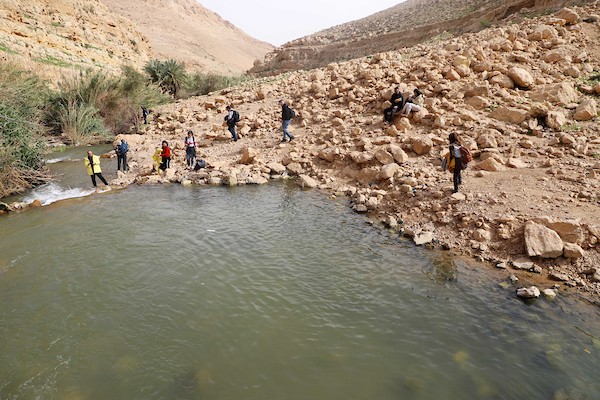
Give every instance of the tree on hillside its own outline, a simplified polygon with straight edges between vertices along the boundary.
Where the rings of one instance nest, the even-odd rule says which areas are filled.
[[[144,70],[149,76],[152,82],[158,84],[167,92],[175,97],[187,78],[184,64],[172,59],[164,61],[157,60],[155,59],[148,62],[144,68]]]

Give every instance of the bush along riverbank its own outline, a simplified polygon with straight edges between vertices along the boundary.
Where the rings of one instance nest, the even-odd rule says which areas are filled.
[[[413,239],[416,244],[437,246],[486,261],[506,274],[506,283],[526,298],[563,291],[583,293],[597,303],[600,292],[600,198],[600,129],[596,123],[600,78],[598,4],[584,8],[564,9],[555,14],[399,51],[380,54],[311,71],[302,71],[247,83],[243,86],[158,107],[137,135],[122,135],[129,143],[129,173],[118,172],[111,187],[139,184],[228,185],[257,184],[294,177],[301,187],[324,190],[332,197],[347,198],[352,208]],[[457,133],[475,158],[464,172],[459,193],[453,193],[452,176],[441,169],[441,159],[448,150],[448,133]],[[381,114],[396,85],[409,94],[415,87],[425,94],[424,109],[385,125]],[[186,170],[183,141],[188,129],[196,134],[199,158],[207,160],[208,168],[197,171]],[[160,174],[153,173],[152,155],[163,140],[167,140],[173,149],[171,168]],[[290,128],[295,140],[282,144],[280,99],[286,99],[298,115]],[[226,105],[232,105],[243,116],[238,125],[239,141],[233,142],[223,123]]]

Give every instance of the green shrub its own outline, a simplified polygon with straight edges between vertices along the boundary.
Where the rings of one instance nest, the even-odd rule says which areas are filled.
[[[186,84],[184,90],[186,97],[191,96],[205,95],[211,92],[238,85],[239,85],[249,78],[245,76],[225,76],[212,73],[207,74],[203,73],[195,73],[190,75],[186,81]]]
[[[103,122],[98,113],[98,111],[94,106],[84,103],[71,100],[64,104],[59,105],[57,112],[57,119],[62,129],[62,135],[69,140],[71,144],[78,145],[87,143],[98,142],[108,138],[108,132],[104,126]]]
[[[41,123],[42,109],[47,97],[48,91],[44,83],[32,74],[28,73],[9,63],[0,63],[0,198],[26,189],[49,178],[44,171],[39,172],[43,165],[43,154],[44,144],[43,137],[44,129]]]

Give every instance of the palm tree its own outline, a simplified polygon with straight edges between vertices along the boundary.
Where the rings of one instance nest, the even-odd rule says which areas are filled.
[[[176,97],[179,90],[186,78],[186,74],[184,64],[172,59],[164,61],[156,60],[149,61],[144,68],[144,70],[149,76],[152,82],[159,84],[165,91]]]

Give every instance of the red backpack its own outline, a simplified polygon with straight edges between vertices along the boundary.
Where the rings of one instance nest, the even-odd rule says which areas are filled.
[[[466,164],[470,162],[473,158],[471,153],[466,147],[462,146],[460,148],[461,156],[461,160],[463,164]]]

